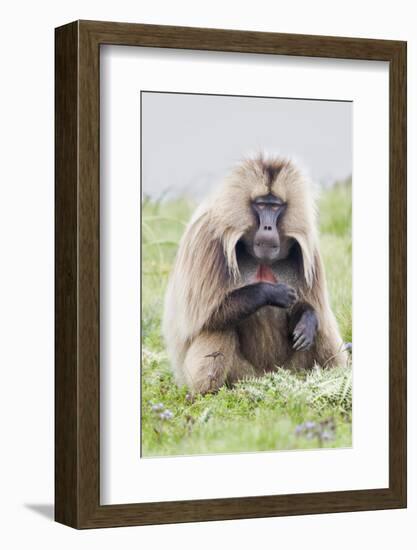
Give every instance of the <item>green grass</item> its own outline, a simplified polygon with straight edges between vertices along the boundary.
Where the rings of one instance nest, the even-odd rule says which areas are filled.
[[[169,273],[181,235],[195,205],[189,200],[184,198],[169,202],[145,200],[142,207],[142,456],[197,454],[241,452],[351,446],[351,366],[344,369],[315,369],[306,373],[294,373],[281,369],[262,378],[242,382],[232,388],[223,387],[215,394],[191,398],[185,388],[178,388],[174,382],[160,332],[164,293]],[[331,303],[345,341],[351,341],[351,182],[343,182],[322,193],[319,202],[319,218],[322,254],[325,264]]]

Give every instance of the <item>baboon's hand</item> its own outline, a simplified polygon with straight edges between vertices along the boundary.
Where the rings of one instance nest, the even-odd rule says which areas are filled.
[[[316,324],[312,321],[310,317],[306,316],[300,320],[296,326],[292,335],[293,339],[293,349],[297,351],[306,351],[312,346],[316,332]]]
[[[295,304],[297,300],[297,294],[295,290],[291,287],[283,283],[278,283],[276,284],[268,284],[268,304],[284,308],[288,308]]]

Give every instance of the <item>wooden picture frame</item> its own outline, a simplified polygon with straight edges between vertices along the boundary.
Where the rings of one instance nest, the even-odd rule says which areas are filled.
[[[56,29],[55,39],[56,113],[56,268],[55,467],[55,521],[77,528],[90,528],[263,517],[398,508],[406,507],[406,42],[394,41],[148,25],[85,21],[77,21]],[[389,150],[389,219],[390,235],[389,262],[389,488],[317,493],[115,505],[100,505],[99,490],[100,401],[99,308],[99,203],[100,199],[99,168],[99,66],[100,46],[104,44],[313,57],[385,61],[389,62],[390,107]]]

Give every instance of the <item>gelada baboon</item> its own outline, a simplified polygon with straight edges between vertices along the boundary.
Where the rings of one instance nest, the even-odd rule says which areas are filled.
[[[324,270],[319,250],[315,206],[309,181],[291,160],[259,157],[241,163],[224,182],[219,191],[197,209],[183,235],[167,289],[163,325],[168,352],[178,383],[187,385],[193,393],[205,393],[248,376],[259,376],[278,367],[310,368],[316,363],[322,366],[343,364],[346,359],[336,321],[329,304]]]

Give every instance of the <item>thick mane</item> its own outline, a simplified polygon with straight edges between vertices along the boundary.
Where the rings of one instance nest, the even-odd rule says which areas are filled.
[[[173,323],[181,341],[190,341],[194,335],[200,332],[213,313],[220,305],[229,291],[235,286],[239,278],[239,274],[236,256],[236,245],[242,234],[231,227],[222,227],[222,231],[218,231],[218,221],[214,219],[213,211],[208,208],[200,208],[198,215],[191,220],[181,240],[176,259],[167,290],[164,323],[164,333],[172,331]]]

